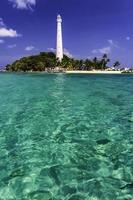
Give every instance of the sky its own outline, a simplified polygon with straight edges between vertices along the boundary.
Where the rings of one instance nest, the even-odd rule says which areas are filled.
[[[133,67],[133,0],[0,0],[0,66],[3,66],[25,56],[37,54],[44,51],[53,51],[56,46],[56,18],[58,13],[62,16],[63,24],[62,22],[63,30],[63,39],[64,53],[75,58],[80,58],[84,59],[87,58],[100,57],[106,52],[111,60],[110,65],[118,59],[123,67]]]

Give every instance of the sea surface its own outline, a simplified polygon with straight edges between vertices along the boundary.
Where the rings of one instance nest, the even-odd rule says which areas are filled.
[[[80,75],[76,74],[44,74],[34,73],[30,74],[18,73],[1,73],[0,76],[0,200],[133,200],[133,75],[88,75],[84,74]]]

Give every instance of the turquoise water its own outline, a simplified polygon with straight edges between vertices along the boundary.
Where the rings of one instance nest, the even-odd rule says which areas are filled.
[[[0,200],[133,200],[133,75],[84,75],[46,74],[0,74]]]

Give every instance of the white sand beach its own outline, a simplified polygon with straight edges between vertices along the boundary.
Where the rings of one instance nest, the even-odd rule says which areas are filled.
[[[120,74],[123,72],[119,71],[103,71],[99,70],[87,71],[75,70],[77,71],[66,71],[67,74],[74,74],[78,73],[83,74]]]

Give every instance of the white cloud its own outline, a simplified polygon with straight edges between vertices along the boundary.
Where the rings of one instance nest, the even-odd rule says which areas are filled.
[[[17,31],[12,29],[8,29],[4,27],[3,27],[1,28],[0,29],[0,37],[18,37],[21,35],[17,33]]]
[[[128,40],[132,39],[128,36],[126,38],[126,40],[130,41]]]
[[[99,49],[96,49],[92,50],[92,53],[95,54],[99,53]]]
[[[4,23],[2,18],[0,18],[0,37],[17,37],[21,36],[21,35],[17,33],[17,31],[10,28],[10,29],[6,27],[6,25]]]
[[[13,7],[15,7],[19,9],[31,9],[33,8],[31,7],[36,5],[36,0],[8,0],[8,1],[13,3]]]
[[[64,48],[63,52],[64,51],[63,53],[70,58],[74,57],[73,56],[68,50]]]
[[[106,47],[99,49],[99,52],[103,54],[107,54],[111,53],[111,47],[109,46],[107,47]]]
[[[117,42],[115,42],[111,39],[107,40],[108,42],[112,47],[119,48],[119,46],[115,43]]]
[[[2,39],[0,39],[0,44],[3,44],[5,41]]]
[[[93,58],[93,55],[92,57],[91,55],[86,58],[90,60]]]
[[[92,53],[95,54],[101,53],[102,54],[107,54],[111,53],[111,47],[109,45],[108,47],[104,47],[99,49],[96,49],[92,50]]]
[[[0,27],[6,26],[5,25],[2,18],[0,18]]]
[[[92,50],[92,54],[100,54],[98,53],[103,54],[110,54],[113,48],[119,48],[119,47],[116,42],[115,42],[111,39],[110,39],[106,41],[110,44],[108,46],[101,48]]]
[[[35,47],[31,45],[32,46],[28,46],[24,49],[27,51],[33,51],[31,50],[35,49]]]
[[[56,49],[52,48],[48,48],[47,50],[52,52],[56,52]]]
[[[69,49],[64,48],[63,51],[64,54],[70,58],[74,57],[73,56],[68,50]],[[54,48],[49,48],[46,50],[56,53],[56,49]]]
[[[111,46],[112,45],[114,44],[113,41],[113,40],[109,39],[108,42]]]
[[[16,47],[18,45],[14,44],[11,44],[13,45],[8,45],[7,48],[11,49]]]

